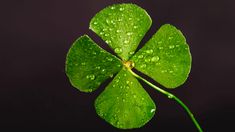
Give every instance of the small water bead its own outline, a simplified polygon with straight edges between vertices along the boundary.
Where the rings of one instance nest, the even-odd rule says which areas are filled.
[[[113,76],[113,74],[110,74],[109,77],[112,78]]]
[[[129,84],[131,82],[127,80],[126,83]]]
[[[126,44],[130,42],[127,40],[124,41],[125,45]]]
[[[166,70],[161,70],[161,73],[166,73],[168,71]]]
[[[128,17],[128,20],[132,20],[131,16],[129,19]]]
[[[164,48],[160,46],[159,49],[160,50],[162,50]]]
[[[146,64],[143,64],[139,67],[143,68],[146,68]]]
[[[117,33],[120,33],[122,31],[120,30],[116,30]]]
[[[120,7],[119,10],[122,11],[125,9],[122,7]]]
[[[116,8],[113,6],[110,8],[113,10]]]
[[[115,48],[114,52],[115,50],[115,53],[122,53],[122,49],[120,48]]]
[[[143,97],[141,99],[142,101],[145,100]]]
[[[129,36],[133,34],[132,32],[128,32],[127,35]]]
[[[110,44],[112,42],[109,40],[104,41],[108,44]]]
[[[136,98],[138,97],[134,94],[133,97]]]
[[[96,79],[95,78],[95,75],[91,74],[89,75],[87,75],[86,78],[92,80]]]
[[[169,36],[171,37],[168,37],[169,40],[173,39],[173,37]]]
[[[151,112],[152,114],[155,110],[156,109],[151,109],[150,113]]]
[[[99,23],[95,22],[92,24],[96,25]]]
[[[130,55],[133,55],[134,53],[134,51],[129,52]]]
[[[124,102],[127,100],[123,99],[121,100]]]
[[[107,71],[104,69],[102,69],[101,72],[104,73]]]
[[[109,34],[105,34],[106,37],[110,35]]]
[[[169,73],[173,73],[172,69],[171,71],[170,69]]]
[[[129,89],[131,87],[127,86],[126,85],[126,89]]]
[[[174,45],[170,45],[169,48],[169,49],[173,49],[175,46]]]
[[[128,75],[124,74],[125,77]]]
[[[120,22],[123,20],[120,18],[117,20]]]
[[[151,58],[151,61],[154,62],[159,61],[160,58],[157,56],[155,56]]]
[[[87,64],[84,62],[82,62],[81,65],[84,66]]]
[[[147,58],[143,61],[148,62],[152,61],[151,60],[150,58]]]
[[[154,52],[153,51],[151,48],[150,50],[146,50],[146,53],[150,54]]]
[[[97,66],[94,68],[99,70],[100,68],[100,66]]]
[[[103,35],[104,33],[105,32],[100,32],[100,35]]]
[[[113,58],[107,57],[106,59],[109,61],[113,61]]]
[[[143,58],[143,55],[139,55],[138,58]]]
[[[134,29],[137,29],[138,27],[139,26],[134,26]]]
[[[169,99],[173,98],[173,96],[171,93],[169,96],[168,94],[168,98],[171,98]]]

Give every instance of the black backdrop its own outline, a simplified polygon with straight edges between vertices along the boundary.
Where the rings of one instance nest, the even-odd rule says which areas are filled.
[[[0,129],[34,130],[66,130],[74,129],[75,131],[88,130],[99,130],[118,131],[96,115],[93,103],[96,97],[103,90],[105,85],[93,93],[89,94],[80,92],[71,86],[64,72],[64,65],[66,53],[74,40],[78,37],[84,34],[90,35],[95,41],[106,49],[105,43],[92,32],[88,29],[90,20],[95,13],[107,6],[115,3],[128,2],[135,3],[147,10],[153,21],[152,27],[141,43],[143,45],[162,24],[171,23],[180,29],[185,35],[190,46],[193,59],[192,70],[186,83],[179,88],[174,90],[167,90],[172,92],[184,101],[193,112],[205,131],[226,131],[231,129],[235,111],[235,98],[234,94],[235,70],[234,52],[235,36],[235,1],[231,0],[197,0],[193,1],[187,0],[133,0],[129,1],[121,0],[88,0],[84,1],[74,0],[67,1],[57,0],[40,0],[36,1],[32,0],[2,0],[0,3],[0,107]],[[195,127],[189,118],[180,106],[176,103],[168,99],[143,83],[143,85],[155,102],[158,109],[156,114],[152,120],[143,127],[134,131],[196,131]]]

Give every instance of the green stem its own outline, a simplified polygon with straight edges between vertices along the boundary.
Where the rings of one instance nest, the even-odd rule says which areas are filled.
[[[199,132],[203,132],[202,129],[199,124],[190,110],[179,98],[172,94],[156,86],[145,79],[138,75],[130,69],[128,69],[135,77],[143,81],[158,91],[162,93],[168,97],[170,99],[172,99],[179,103],[184,109],[188,114],[193,122],[197,128]]]

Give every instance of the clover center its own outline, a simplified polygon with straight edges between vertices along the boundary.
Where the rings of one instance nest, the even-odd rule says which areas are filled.
[[[123,61],[123,65],[128,69],[132,69],[134,66],[134,62],[130,61]]]

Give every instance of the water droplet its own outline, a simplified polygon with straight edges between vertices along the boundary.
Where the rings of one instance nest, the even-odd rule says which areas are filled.
[[[82,62],[81,65],[84,66],[87,64],[84,62]]]
[[[172,49],[175,47],[174,45],[170,45],[169,48]]]
[[[113,6],[110,8],[113,10],[116,8]]]
[[[141,100],[145,100],[142,96]]]
[[[127,76],[125,73],[124,76]]]
[[[164,48],[160,46],[159,49],[162,50]]]
[[[168,37],[169,40],[173,39],[173,37],[169,36],[171,37]]]
[[[137,29],[138,27],[139,26],[134,26],[134,29]]]
[[[152,61],[151,60],[150,58],[147,58],[143,61],[148,62]]]
[[[171,98],[169,99],[173,98],[173,96],[171,93],[169,96],[168,94],[168,98]]]
[[[122,31],[120,30],[116,30],[117,33],[120,33]]]
[[[129,84],[131,82],[127,80],[126,83]]]
[[[99,23],[95,22],[92,24],[96,25]]]
[[[143,64],[139,67],[144,68],[146,67],[146,64]]]
[[[132,32],[128,32],[127,35],[129,36],[133,34]]]
[[[127,86],[126,85],[126,89],[129,89],[131,87]]]
[[[103,35],[104,33],[105,32],[100,32],[100,35]]]
[[[169,73],[173,73],[172,69],[171,71],[170,69]]]
[[[114,29],[110,28],[109,27],[109,31],[112,31]],[[112,37],[111,36],[111,38],[112,38]]]
[[[165,73],[167,72],[167,70],[163,70],[160,72]]]
[[[99,70],[100,68],[100,66],[97,66],[97,67],[94,68],[97,69]]]
[[[153,51],[151,48],[150,50],[146,50],[146,53],[150,54],[154,52]]]
[[[129,52],[130,55],[133,55],[134,53],[134,51]]]
[[[107,57],[106,59],[109,61],[113,61],[113,58]]]
[[[136,98],[138,97],[134,94],[133,97]]]
[[[106,37],[110,35],[109,34],[105,34]]]
[[[110,44],[112,42],[109,40],[104,41],[108,44]]]
[[[104,69],[102,69],[101,72],[104,73],[107,71]]]
[[[119,99],[119,97],[116,97],[116,99]]]
[[[138,58],[143,58],[143,55],[139,55]]]
[[[120,22],[123,20],[120,18],[117,20]]]
[[[122,49],[120,48],[115,48],[114,52],[115,50],[115,53],[121,53],[122,51]]]
[[[150,113],[151,112],[152,114],[155,110],[156,109],[151,109]]]
[[[95,78],[95,75],[91,74],[89,75],[87,75],[86,78],[92,80],[96,79]]]
[[[130,42],[127,40],[124,41],[125,45],[126,44]]]
[[[152,60],[150,61],[155,62],[159,60],[159,57],[157,56],[155,56],[150,59]]]
[[[129,19],[128,17],[128,20],[132,20],[131,16]]]
[[[127,100],[123,99],[121,100],[124,102]]]
[[[122,11],[125,9],[122,7],[120,7],[119,10]]]

